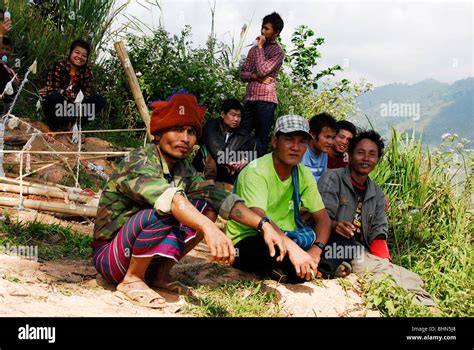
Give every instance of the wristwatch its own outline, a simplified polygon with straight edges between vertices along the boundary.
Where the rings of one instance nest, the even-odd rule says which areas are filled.
[[[262,227],[265,222],[267,222],[271,223],[271,221],[266,215],[262,217],[259,223],[258,222],[257,230],[259,233],[263,233]]]
[[[318,241],[313,244],[318,247],[324,252],[325,246],[326,245],[321,242]]]

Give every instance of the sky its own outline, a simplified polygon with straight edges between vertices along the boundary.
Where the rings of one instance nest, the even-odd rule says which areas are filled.
[[[260,31],[261,21],[264,16],[274,11],[281,15],[285,23],[281,36],[283,42],[291,48],[291,33],[300,25],[304,24],[313,29],[318,37],[324,37],[325,43],[318,48],[322,56],[317,67],[322,69],[339,64],[345,69],[335,77],[357,81],[363,78],[376,86],[392,83],[413,83],[432,78],[442,82],[452,83],[457,80],[474,76],[473,60],[474,34],[474,6],[472,1],[394,1],[390,0],[368,1],[324,1],[236,0],[216,0],[215,13],[215,31],[218,39],[230,44],[233,37],[237,40],[243,25],[251,22],[245,44],[250,45]],[[133,1],[124,13],[136,17],[152,28],[158,26],[161,18],[168,33],[178,34],[186,25],[192,26],[192,39],[195,46],[204,45],[211,30],[211,10],[214,0],[168,0],[158,1]],[[161,3],[161,12],[158,6],[149,3]],[[122,24],[124,16],[117,20]],[[246,55],[248,47],[241,52]]]

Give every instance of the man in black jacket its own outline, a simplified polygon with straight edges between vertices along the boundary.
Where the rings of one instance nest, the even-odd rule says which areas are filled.
[[[193,163],[197,170],[203,172],[206,179],[233,184],[238,173],[251,161],[256,158],[255,143],[254,139],[243,130],[236,130],[241,121],[241,115],[242,105],[238,100],[234,99],[223,100],[221,111],[221,118],[214,118],[207,121],[203,129],[203,135],[200,141],[201,150],[196,156]]]

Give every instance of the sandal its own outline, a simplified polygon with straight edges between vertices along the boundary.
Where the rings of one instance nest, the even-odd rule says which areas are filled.
[[[145,307],[157,309],[158,308],[163,308],[169,305],[164,298],[159,294],[151,289],[134,289],[130,290],[122,289],[120,283],[117,287],[117,291],[119,296],[133,303],[133,304]],[[166,302],[160,303],[153,303],[153,300],[161,299]]]
[[[168,283],[162,284],[154,284],[154,286],[158,289],[180,295],[190,296],[194,296],[193,289],[189,287],[178,281],[173,281]]]
[[[343,278],[348,276],[352,271],[352,267],[350,263],[343,261],[338,267],[334,273],[334,277],[337,278]]]
[[[288,281],[288,276],[282,269],[276,268],[272,270],[270,274],[270,278],[273,280],[275,280],[279,283],[287,283]]]

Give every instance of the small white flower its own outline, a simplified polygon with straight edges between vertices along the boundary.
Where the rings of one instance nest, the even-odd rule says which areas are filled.
[[[451,136],[451,133],[444,133],[441,135],[441,139],[444,140]]]

